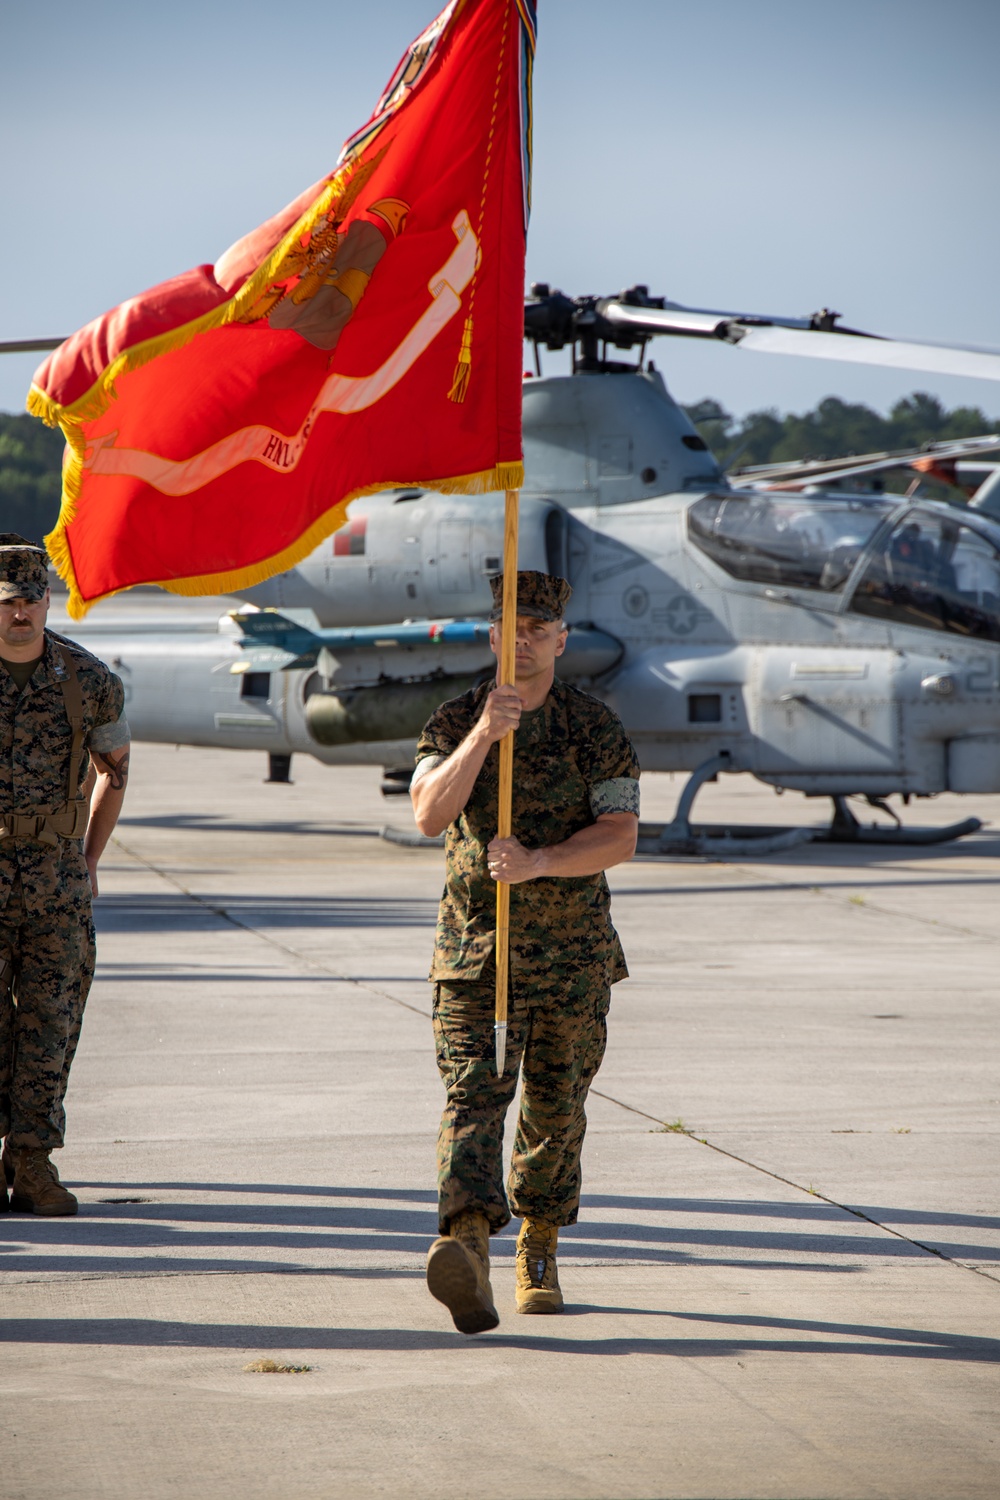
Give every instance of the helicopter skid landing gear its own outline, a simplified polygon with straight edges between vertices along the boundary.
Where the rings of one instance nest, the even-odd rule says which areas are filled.
[[[869,805],[887,814],[895,824],[889,827],[862,824],[853,813],[844,794],[833,795],[834,814],[828,827],[727,826],[692,823],[690,817],[695,797],[705,783],[715,779],[719,772],[733,771],[731,753],[722,750],[693,771],[679,799],[673,820],[666,825],[640,824],[637,852],[646,855],[729,857],[748,857],[781,852],[809,842],[895,845],[931,845],[946,842],[974,833],[983,826],[979,819],[971,818],[939,828],[910,829],[902,826],[898,817],[881,797],[867,796]]]
[[[778,852],[812,840],[818,831],[808,828],[791,828],[732,829],[714,825],[691,825],[690,816],[696,794],[706,782],[714,780],[719,772],[733,770],[731,752],[721,751],[692,772],[679,799],[673,820],[668,825],[640,825],[638,851],[644,854],[748,856]]]
[[[983,826],[980,820],[973,817],[939,828],[912,829],[903,827],[898,817],[882,798],[871,796],[865,798],[869,805],[887,813],[894,821],[894,826],[862,825],[848,806],[846,795],[834,795],[831,799],[834,805],[834,814],[828,829],[817,831],[815,837],[822,842],[915,845],[931,845],[950,841],[978,831]]]

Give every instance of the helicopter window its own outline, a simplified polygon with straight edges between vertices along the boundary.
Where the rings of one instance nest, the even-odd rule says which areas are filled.
[[[693,693],[688,695],[688,723],[720,723],[722,718],[721,701],[721,693]]]
[[[831,593],[842,588],[868,540],[889,512],[892,502],[753,493],[735,496],[703,496],[688,511],[690,537],[698,547],[732,576],[746,581],[823,590]]]
[[[248,671],[241,676],[241,698],[245,698],[267,700],[270,695],[270,672]]]
[[[681,440],[683,445],[689,449],[695,451],[707,451],[707,445],[703,438],[697,434],[683,434]]]
[[[598,450],[599,476],[609,478],[624,477],[632,473],[631,441],[629,437],[624,435],[611,435],[599,439]]]
[[[989,538],[951,518],[923,512],[908,513],[868,564],[850,603],[854,611],[881,619],[988,640],[1000,641],[1000,554]]]

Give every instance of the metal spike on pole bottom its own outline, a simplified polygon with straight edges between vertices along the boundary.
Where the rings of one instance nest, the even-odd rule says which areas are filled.
[[[495,1022],[495,1045],[496,1071],[498,1078],[503,1075],[505,1067],[506,1047],[508,1022]]]
[[[500,685],[514,685],[515,669],[518,543],[518,491],[506,491],[500,661],[498,679]],[[509,907],[510,885],[498,880],[496,892],[496,917],[495,950],[496,984],[495,1035],[497,1077],[504,1075],[507,1033],[509,981]],[[510,731],[500,742],[497,823],[498,838],[510,838],[512,831],[512,795],[514,732]]]

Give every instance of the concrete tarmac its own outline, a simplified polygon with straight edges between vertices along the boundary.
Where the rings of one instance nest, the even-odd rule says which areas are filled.
[[[528,1319],[513,1313],[512,1230],[494,1241],[499,1330],[465,1339],[426,1292],[421,1268],[435,1230],[434,1137],[442,1098],[430,1038],[427,972],[443,856],[381,841],[379,825],[412,826],[407,799],[382,800],[374,770],[330,770],[299,756],[292,786],[263,785],[263,756],[137,745],[127,810],[102,871],[99,968],[68,1098],[69,1138],[58,1165],[82,1203],[77,1219],[1,1218],[4,1437],[0,1492],[7,1500],[341,1497],[738,1500],[994,1500],[1000,1490],[1000,1200],[997,1187],[1000,798],[947,798],[910,808],[910,821],[993,820],[981,835],[933,850],[810,845],[760,860],[640,859],[611,873],[615,915],[633,976],[614,990],[608,1055],[591,1098],[581,1222],[560,1237],[566,1316]],[[699,818],[810,822],[822,808],[730,777],[699,799]],[[644,778],[644,818],[666,819],[682,779]],[[259,1359],[302,1368],[288,1373],[246,1372]]]

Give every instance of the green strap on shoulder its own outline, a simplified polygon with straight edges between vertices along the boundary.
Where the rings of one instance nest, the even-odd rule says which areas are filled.
[[[60,643],[56,644],[66,670],[66,676],[60,681],[66,712],[72,731],[72,737],[66,799],[67,805],[78,799],[79,775],[84,749],[84,703],[82,689],[76,669],[68,649]]]

